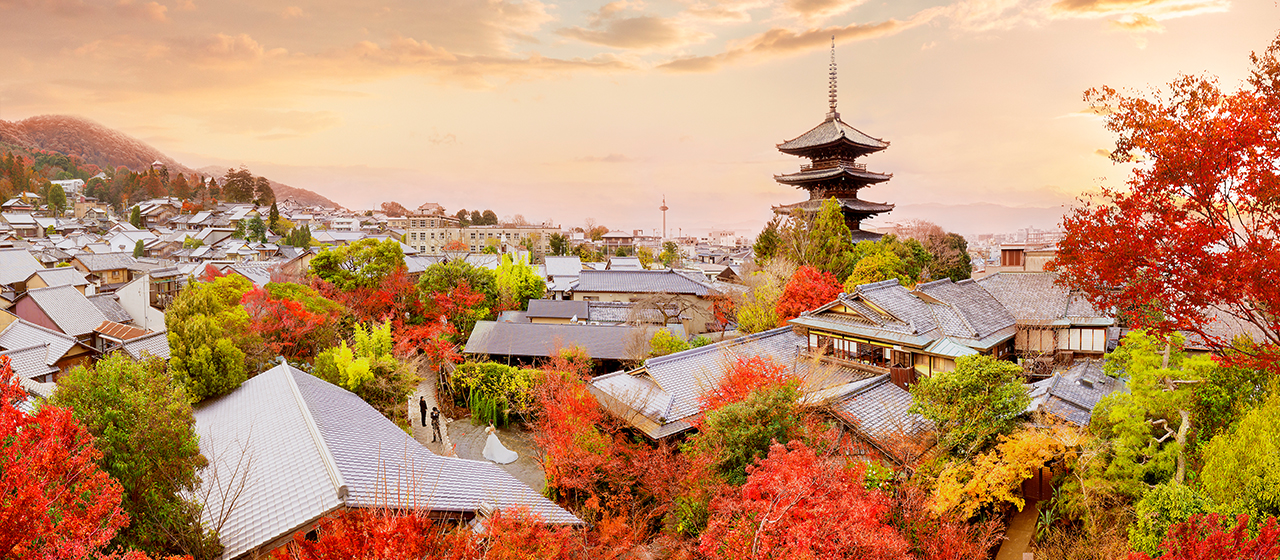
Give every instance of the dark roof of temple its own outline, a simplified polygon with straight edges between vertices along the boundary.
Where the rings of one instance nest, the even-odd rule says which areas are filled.
[[[837,201],[843,210],[848,210],[861,213],[874,214],[891,211],[896,206],[892,204],[871,202],[855,198],[838,198]],[[794,209],[800,209],[805,212],[817,212],[821,210],[824,199],[811,199],[802,202],[774,207],[775,213],[788,213]]]
[[[869,136],[843,122],[837,117],[832,116],[817,126],[796,138],[776,145],[780,151],[796,155],[800,152],[813,148],[837,144],[841,142],[846,142],[869,152],[882,150],[888,147],[890,143]]]
[[[825,181],[844,176],[867,183],[877,183],[889,180],[893,174],[871,172],[851,166],[840,165],[827,168],[803,170],[797,173],[774,175],[775,181],[785,184],[793,185],[818,181]]]

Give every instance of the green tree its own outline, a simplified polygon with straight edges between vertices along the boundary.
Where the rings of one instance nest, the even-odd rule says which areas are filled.
[[[274,206],[275,202],[275,195],[268,179],[264,177],[256,177],[254,184],[253,202],[259,206],[265,206],[269,204]]]
[[[95,445],[102,453],[99,463],[123,488],[123,506],[129,515],[131,523],[116,535],[114,543],[124,548],[135,548],[154,555],[191,554],[197,558],[212,558],[222,551],[215,533],[205,530],[200,520],[200,505],[185,498],[200,484],[197,472],[208,463],[200,452],[194,418],[187,393],[167,372],[163,361],[155,357],[137,363],[123,353],[117,352],[100,361],[91,370],[79,365],[60,380],[53,404],[71,409],[74,415],[95,438]]]
[[[936,373],[914,384],[910,390],[914,402],[910,410],[934,422],[940,434],[940,444],[955,455],[973,456],[989,448],[999,436],[1012,433],[1029,403],[1029,398],[1021,380],[1021,369],[1015,364],[998,360],[990,356],[972,355],[957,358],[955,370]]]
[[[650,351],[648,355],[651,357],[663,356],[693,348],[691,343],[673,334],[669,331],[665,329],[659,329],[649,341]]]
[[[487,223],[481,213],[481,212],[477,210],[473,210],[470,214],[469,218],[472,225],[484,225]]]
[[[236,226],[234,231],[232,237],[236,239],[245,239],[246,235],[246,220],[242,218],[236,222]]]
[[[166,310],[165,317],[171,354],[170,369],[175,379],[183,385],[191,402],[196,403],[209,397],[224,394],[236,388],[247,379],[247,372],[259,367],[261,343],[249,330],[249,318],[240,301],[253,285],[240,275],[228,275],[209,282],[193,283],[181,292]]]
[[[781,235],[782,246],[781,252],[799,266],[807,265],[819,270],[833,274],[843,283],[852,272],[855,259],[853,252],[852,234],[845,221],[838,202],[834,197],[823,201],[821,209],[814,217],[805,216],[797,210],[790,218]]]
[[[185,249],[194,249],[203,246],[203,242],[201,240],[193,238],[188,236],[184,238],[182,247]]]
[[[788,442],[800,435],[802,428],[797,402],[801,396],[797,382],[789,381],[750,392],[744,399],[707,412],[701,429],[686,446],[686,450],[694,455],[713,456],[727,482],[738,486],[746,481],[748,467],[761,457],[766,456],[771,442]]]
[[[948,278],[957,281],[971,278],[972,269],[971,259],[967,251],[967,242],[964,237],[954,233],[947,233],[940,235],[935,235],[926,240],[925,246],[932,257],[932,263],[930,267],[931,276],[935,279]]]
[[[267,225],[272,232],[281,233],[280,222],[280,215],[277,204],[273,199],[270,209],[268,221]]]
[[[136,243],[133,249],[132,256],[135,258],[139,258],[145,256],[145,245],[143,240],[139,239]]]
[[[503,255],[500,264],[494,271],[495,283],[498,295],[498,304],[501,309],[527,310],[528,300],[540,298],[546,293],[547,287],[546,283],[528,263],[522,255],[518,262],[514,262],[511,255]]]
[[[569,254],[569,238],[561,233],[551,233],[548,239],[551,254],[557,256],[563,256]]]
[[[316,356],[313,374],[332,383],[342,386],[359,396],[393,422],[408,430],[408,420],[404,412],[404,404],[420,380],[413,365],[399,360],[393,355],[393,340],[390,320],[381,324],[367,325],[355,324],[353,332],[353,340],[349,346],[345,340],[338,346],[322,352]]]
[[[266,226],[262,220],[258,215],[254,215],[250,220],[246,228],[246,239],[250,241],[266,242]]]
[[[60,217],[67,210],[68,202],[65,192],[61,186],[55,185],[49,182],[46,198],[46,203],[53,216]]]
[[[1247,413],[1231,431],[1214,437],[1203,450],[1204,465],[1200,475],[1201,486],[1207,496],[1231,513],[1248,513],[1252,519],[1260,520],[1270,516],[1280,516],[1280,395],[1273,395],[1260,406]]]
[[[142,229],[142,220],[139,206],[135,205],[132,209],[130,215],[129,222],[136,228]]]
[[[655,261],[655,257],[652,250],[647,247],[639,247],[637,250],[637,257],[644,268],[647,269],[651,268]]]
[[[864,241],[857,244],[855,249],[856,263],[845,280],[843,285],[845,293],[852,293],[860,285],[894,279],[907,286],[914,286],[915,279],[908,277],[904,271],[906,267],[900,257],[885,245],[878,242]]]
[[[285,241],[286,245],[307,249],[311,246],[311,234],[309,225],[303,225],[291,229]]]
[[[669,268],[679,263],[683,260],[683,256],[677,244],[671,241],[667,241],[663,243],[663,249],[658,258],[663,262],[664,266]]]
[[[238,169],[229,169],[224,176],[224,180],[222,186],[222,193],[229,202],[238,203],[244,203],[253,201],[256,184],[255,177],[243,166]]]
[[[347,245],[326,249],[317,254],[311,263],[310,272],[323,280],[333,284],[342,291],[352,291],[359,288],[375,288],[388,274],[404,266],[404,259],[400,243],[393,239],[388,239],[380,242],[376,239],[366,238]]]
[[[756,262],[762,263],[772,258],[777,254],[782,242],[779,231],[780,225],[780,218],[776,216],[768,222],[763,230],[757,237],[753,247],[753,251]]]
[[[496,214],[491,210],[485,210],[481,217],[483,221],[481,222],[485,225],[498,225],[498,218]]]
[[[472,222],[470,218],[470,215],[466,209],[461,209],[454,215],[459,221],[459,225],[462,227],[466,227],[470,226]]]
[[[780,318],[777,312],[777,304],[784,292],[787,283],[798,267],[788,259],[784,257],[767,260],[763,269],[750,273],[744,280],[749,289],[741,294],[735,302],[736,316],[739,331],[745,333],[755,333],[779,327]]]
[[[1128,532],[1130,546],[1135,550],[1150,555],[1160,555],[1160,544],[1165,540],[1171,526],[1185,522],[1191,515],[1209,513],[1211,507],[1209,502],[1205,497],[1186,485],[1178,484],[1160,484],[1149,490],[1135,506],[1134,512],[1136,520],[1130,527]]]

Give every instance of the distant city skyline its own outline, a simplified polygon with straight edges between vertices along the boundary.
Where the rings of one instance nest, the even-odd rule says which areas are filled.
[[[1221,0],[987,0],[872,2],[861,0],[690,0],[545,3],[539,0],[393,0],[377,6],[268,0],[259,1],[133,0],[104,4],[67,0],[0,1],[0,53],[8,63],[0,82],[0,119],[15,120],[42,114],[78,114],[135,136],[191,167],[247,165],[255,174],[320,193],[349,208],[373,208],[390,199],[412,208],[430,200],[451,209],[474,207],[574,227],[588,219],[621,231],[662,229],[664,193],[668,231],[723,229],[754,236],[776,206],[802,200],[804,192],[780,187],[771,176],[794,171],[802,160],[778,153],[774,146],[820,123],[827,108],[827,62],[830,37],[836,35],[842,118],[865,134],[891,142],[889,149],[864,159],[869,169],[894,174],[894,179],[861,195],[900,207],[868,225],[910,218],[909,206],[986,203],[1016,207],[1060,207],[1103,182],[1120,184],[1128,172],[1104,158],[1113,138],[1080,99],[1085,88],[1106,85],[1143,91],[1186,74],[1213,73],[1230,89],[1247,73],[1249,52],[1263,50],[1276,35],[1280,4]],[[946,215],[957,230],[982,231],[976,219]]]

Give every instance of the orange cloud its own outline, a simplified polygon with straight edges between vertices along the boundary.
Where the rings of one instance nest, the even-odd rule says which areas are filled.
[[[866,0],[786,0],[783,5],[784,12],[809,20],[825,18],[844,13],[857,6],[863,4]]]
[[[658,65],[659,69],[675,72],[705,72],[714,70],[725,64],[749,57],[761,59],[782,56],[822,48],[830,43],[833,34],[837,41],[855,41],[891,35],[921,24],[933,17],[934,12],[928,11],[920,13],[906,21],[890,20],[868,25],[852,24],[841,27],[830,27],[800,31],[782,28],[773,28],[749,38],[736,46],[732,46],[725,51],[715,55],[680,58]]]
[[[570,27],[557,30],[556,34],[588,43],[623,49],[647,50],[672,48],[701,42],[710,37],[708,33],[700,32],[686,26],[677,19],[650,15],[624,16],[625,12],[641,8],[642,5],[619,0],[605,5],[592,15],[587,27]]]
[[[292,5],[284,8],[280,13],[281,17],[284,19],[296,19],[304,17],[304,12],[301,7]]]

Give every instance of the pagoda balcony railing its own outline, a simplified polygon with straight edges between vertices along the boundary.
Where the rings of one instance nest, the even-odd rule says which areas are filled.
[[[866,164],[860,163],[850,160],[842,159],[831,159],[815,161],[809,164],[802,164],[801,171],[805,171],[825,169],[841,167],[858,171],[866,171]]]

